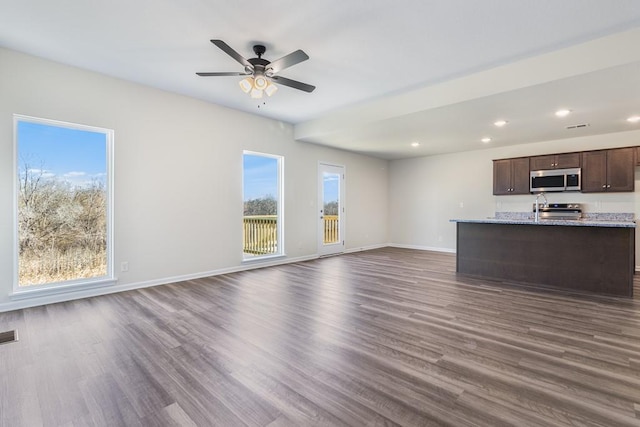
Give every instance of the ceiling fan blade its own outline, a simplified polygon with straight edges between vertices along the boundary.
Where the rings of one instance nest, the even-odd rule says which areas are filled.
[[[279,76],[273,76],[271,79],[282,85],[291,87],[300,90],[310,93],[315,89],[315,86],[304,83],[290,79]]]
[[[253,68],[252,64],[245,58],[224,42],[224,41],[216,39],[211,40],[211,42],[230,56],[245,67]]]
[[[303,50],[298,50],[272,62],[266,68],[272,70],[273,73],[277,73],[284,69],[293,66],[310,58]]]
[[[196,74],[199,76],[238,76],[251,75],[250,73],[234,72],[197,72]]]

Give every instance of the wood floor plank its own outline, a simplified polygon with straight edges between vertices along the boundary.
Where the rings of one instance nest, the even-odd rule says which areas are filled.
[[[394,248],[383,248],[310,261],[252,270],[0,314],[0,330],[18,330],[19,341],[0,346],[0,426],[308,426],[640,426],[640,300],[537,289],[521,284],[456,275],[454,254]],[[636,278],[634,294],[640,296],[640,279]]]
[[[159,411],[147,416],[142,420],[144,425],[148,427],[162,426],[163,427],[197,427],[197,425],[180,406],[179,404],[175,403],[163,408]]]

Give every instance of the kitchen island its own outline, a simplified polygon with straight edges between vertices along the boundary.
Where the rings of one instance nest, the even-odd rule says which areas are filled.
[[[554,220],[510,219],[488,219],[477,220],[451,220],[457,223],[457,250],[456,269],[458,273],[532,285],[601,294],[629,297],[633,296],[633,276],[635,268],[635,222],[627,221]]]

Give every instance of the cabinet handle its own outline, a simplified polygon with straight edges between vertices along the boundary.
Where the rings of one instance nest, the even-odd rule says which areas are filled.
[[[612,186],[609,184],[608,183],[607,188],[610,188]]]
[[[606,188],[606,184],[604,184],[603,183],[602,188]]]

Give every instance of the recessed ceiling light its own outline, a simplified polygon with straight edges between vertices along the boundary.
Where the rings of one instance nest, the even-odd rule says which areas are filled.
[[[494,124],[495,126],[500,127],[505,126],[508,122],[505,120],[497,120],[499,121],[495,121]]]
[[[627,121],[632,123],[636,123],[640,122],[640,116],[636,116],[638,115],[634,116],[629,116],[631,117],[627,118]]]
[[[418,142],[412,142],[411,145],[413,147],[419,147],[420,145],[420,143]]]
[[[561,109],[555,112],[556,117],[557,116],[560,117],[564,117],[570,114],[571,112],[571,110],[565,109]]]
[[[487,137],[485,137],[481,139],[481,142],[486,143],[487,143],[491,142],[491,138]]]

